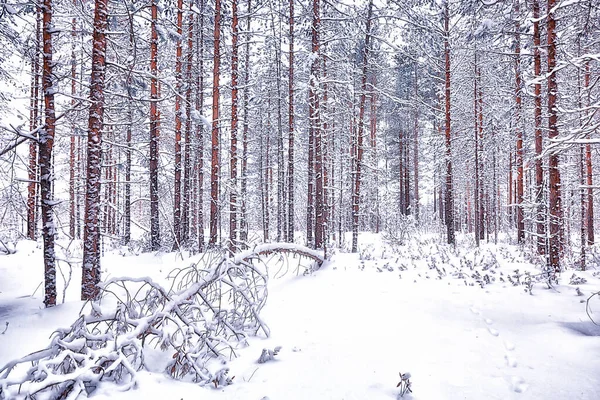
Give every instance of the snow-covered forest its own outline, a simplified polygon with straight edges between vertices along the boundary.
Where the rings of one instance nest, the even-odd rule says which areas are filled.
[[[600,248],[596,243],[600,133],[600,3],[589,0],[0,0],[0,399],[152,398],[267,399],[597,399],[600,392],[600,314]]]

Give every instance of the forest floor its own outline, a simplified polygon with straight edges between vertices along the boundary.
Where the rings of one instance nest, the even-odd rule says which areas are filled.
[[[591,321],[586,312],[587,298],[600,290],[600,269],[581,272],[567,271],[561,274],[558,284],[549,288],[537,267],[531,264],[528,253],[515,246],[484,244],[479,250],[463,242],[455,250],[439,244],[439,239],[414,239],[401,246],[387,245],[379,235],[366,234],[361,237],[362,249],[359,254],[337,253],[318,270],[309,274],[295,274],[292,267],[283,277],[270,277],[268,302],[261,315],[271,329],[271,338],[252,338],[249,346],[238,351],[238,357],[229,363],[234,385],[218,389],[173,381],[159,370],[138,372],[139,385],[135,392],[120,392],[112,385],[101,386],[92,398],[117,400],[130,398],[279,400],[304,399],[394,399],[398,397],[399,373],[410,372],[413,392],[403,398],[419,399],[597,399],[600,392],[600,328]],[[65,303],[50,309],[43,309],[41,248],[39,244],[25,241],[18,244],[16,254],[0,258],[0,365],[46,346],[50,335],[57,327],[70,326],[81,309],[78,288],[81,272],[73,268],[71,283],[65,292]],[[154,279],[164,279],[173,268],[194,261],[175,253],[132,255],[115,249],[103,257],[103,276],[150,276]],[[262,348],[282,347],[274,362],[256,364]],[[600,323],[600,295],[589,299],[590,314]],[[59,275],[60,302],[62,298],[63,277]],[[576,285],[572,275],[587,281]],[[69,256],[78,257],[78,249],[72,248]],[[63,265],[63,272],[67,278],[69,271]]]

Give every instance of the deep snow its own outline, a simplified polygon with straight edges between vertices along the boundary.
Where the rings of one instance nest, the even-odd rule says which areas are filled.
[[[532,296],[521,285],[513,286],[507,279],[517,269],[538,274],[539,270],[524,260],[527,253],[511,246],[485,244],[480,251],[464,245],[452,252],[433,239],[416,239],[404,246],[386,246],[379,235],[361,236],[362,250],[360,254],[337,253],[317,272],[296,275],[293,268],[283,277],[270,279],[268,300],[262,316],[271,329],[271,338],[252,338],[249,347],[238,350],[239,357],[229,363],[235,384],[219,389],[172,381],[159,371],[139,373],[139,388],[134,392],[119,392],[115,386],[105,385],[93,394],[96,399],[127,399],[137,396],[141,398],[192,399],[394,399],[398,393],[399,373],[411,372],[413,394],[404,398],[422,399],[598,399],[600,395],[600,327],[593,324],[586,314],[585,298],[600,290],[600,280],[593,276],[596,270],[575,273],[589,282],[578,286],[584,295],[578,297],[574,285],[569,285],[572,269],[562,274],[560,284],[549,290],[543,282],[535,283]],[[74,268],[65,303],[48,310],[42,308],[42,273],[41,250],[35,242],[20,242],[15,255],[0,256],[0,333],[9,324],[4,334],[0,335],[0,367],[9,361],[45,347],[53,329],[72,323],[81,307],[78,289],[81,272]],[[194,261],[175,253],[131,255],[115,249],[103,258],[103,278],[118,276],[148,276],[163,281],[170,270]],[[283,347],[273,361],[263,364],[256,363],[263,348],[271,349],[277,346]],[[597,295],[590,302],[596,321],[600,321],[600,300]],[[80,250],[72,244],[71,257],[80,256]],[[481,287],[485,275],[494,281]]]

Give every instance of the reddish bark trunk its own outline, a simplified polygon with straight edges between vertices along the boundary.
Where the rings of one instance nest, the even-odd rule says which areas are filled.
[[[593,180],[592,157],[591,145],[588,143],[586,146],[585,154],[586,172],[587,178],[586,182],[587,186],[587,204],[586,211],[587,245],[593,245],[595,240],[594,235],[594,210],[593,187]],[[590,67],[589,62],[586,62],[584,80],[584,87],[587,94],[587,100],[586,105],[590,107]]]
[[[544,207],[543,200],[543,179],[542,156],[542,108],[541,83],[538,83],[541,76],[541,38],[539,26],[540,9],[539,0],[533,0],[533,31],[534,53],[534,76],[539,79],[534,86],[534,124],[535,128],[534,132],[535,142],[535,188],[536,218],[537,252],[541,255],[546,254],[546,232]]]
[[[219,100],[220,90],[219,86],[220,70],[220,40],[221,18],[221,0],[216,0],[215,5],[213,66],[212,121],[211,146],[211,196],[210,219],[210,236],[209,243],[216,246],[217,240],[218,218],[219,173]]]
[[[32,240],[35,240],[36,232],[36,202],[38,183],[38,143],[34,141],[30,141],[29,146],[28,190],[27,207],[28,212],[27,217],[27,237]],[[36,7],[36,32],[35,51],[32,63],[32,80],[30,110],[30,131],[34,131],[40,125],[39,116],[39,83],[40,69],[39,60],[41,36],[41,20],[42,16],[40,7]]]
[[[519,0],[516,0],[515,5],[515,71],[515,97],[516,107],[515,111],[516,139],[516,153],[517,175],[516,207],[517,221],[517,242],[522,245],[525,240],[524,214],[523,205],[524,183],[523,152],[523,136],[521,119],[522,107],[522,100],[521,95],[522,85],[521,72],[520,43]]]
[[[100,270],[100,233],[98,223],[101,202],[100,191],[102,152],[102,136],[104,109],[104,93],[106,40],[105,31],[107,27],[108,5],[108,0],[95,0],[95,7],[92,58],[92,66],[90,86],[90,106],[88,130],[87,157],[87,170],[85,206],[84,241],[81,300],[96,300],[99,294]]]
[[[237,0],[232,0],[232,53],[231,76],[231,84],[232,88],[231,95],[231,127],[230,162],[230,190],[229,209],[230,213],[229,218],[229,249],[233,254],[238,247],[237,240],[238,233],[237,208],[237,163],[238,165],[237,146],[238,114],[238,29]]]
[[[294,242],[294,0],[289,0],[289,59],[288,82],[288,223],[287,242]]]
[[[183,173],[184,171],[183,194],[182,220],[181,239],[182,243],[186,243],[189,239],[190,227],[190,214],[194,215],[194,201],[190,201],[191,197],[191,189],[193,181],[193,177],[191,169],[191,141],[192,119],[191,113],[192,107],[192,95],[193,77],[192,72],[194,36],[193,28],[194,26],[193,0],[189,2],[188,28],[188,33],[186,62],[185,85],[186,89],[185,94],[185,128]]]
[[[151,235],[151,251],[157,251],[160,247],[159,207],[158,188],[158,157],[159,129],[158,94],[158,67],[157,63],[158,49],[158,37],[156,28],[157,18],[157,0],[151,0],[151,31],[150,54],[151,87],[150,100],[150,137],[149,160],[150,184],[150,213]]]
[[[446,175],[445,214],[445,220],[447,231],[447,239],[448,243],[454,245],[455,241],[454,212],[454,202],[452,168],[451,133],[451,101],[450,97],[451,89],[450,53],[449,34],[449,6],[447,1],[444,8],[444,43],[445,65],[445,142],[446,150],[445,154],[446,160]]]
[[[176,80],[175,99],[175,118],[174,175],[174,200],[173,227],[175,239],[174,248],[178,250],[181,240],[181,162],[182,158],[181,145],[182,117],[181,103],[182,89],[182,50],[183,0],[177,0],[177,32],[176,55],[175,76]]]
[[[205,245],[204,230],[204,124],[200,122],[196,126],[196,131],[198,166],[197,173],[198,185],[198,213],[197,217],[198,223],[198,242],[199,250],[203,251]],[[199,49],[199,62],[196,86],[197,94],[195,108],[199,114],[203,114],[204,104],[204,20],[205,0],[200,0],[199,31],[197,37],[197,46]]]

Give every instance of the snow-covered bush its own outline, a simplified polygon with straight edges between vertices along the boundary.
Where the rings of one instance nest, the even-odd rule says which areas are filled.
[[[267,272],[265,263],[254,262],[260,255],[276,252],[293,252],[323,262],[322,255],[309,249],[284,245],[265,245],[228,259],[224,251],[207,252],[200,262],[173,272],[171,289],[167,289],[149,278],[113,278],[102,284],[100,301],[87,303],[81,316],[68,328],[55,331],[47,348],[11,362],[0,369],[0,399],[23,399],[41,396],[50,399],[75,399],[82,393],[91,394],[101,382],[113,382],[119,389],[127,390],[136,386],[136,371],[150,366],[146,364],[146,355],[152,354],[152,370],[162,369],[173,378],[195,382],[202,385],[211,384],[218,386],[233,383],[224,364],[234,356],[237,347],[247,345],[247,337],[251,335],[269,335],[269,329],[259,316],[267,298]]]

